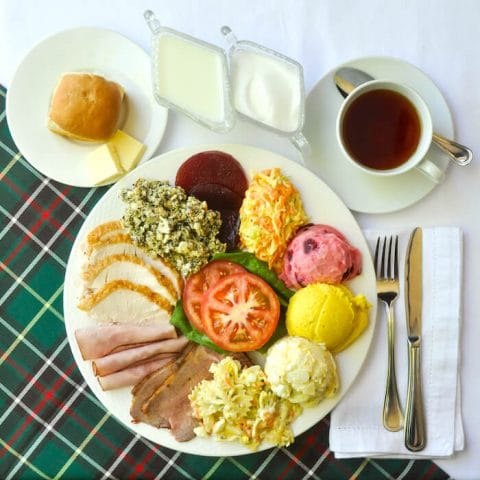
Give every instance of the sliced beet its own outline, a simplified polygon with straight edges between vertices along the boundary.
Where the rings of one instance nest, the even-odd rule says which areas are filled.
[[[220,212],[222,223],[218,236],[219,240],[227,244],[227,251],[235,249],[238,243],[238,232],[240,224],[239,214],[239,210],[243,199],[238,194],[227,188],[221,185],[215,184],[199,184],[192,187],[189,194],[207,203],[208,208]]]
[[[219,151],[206,151],[194,155],[185,161],[180,167],[177,172],[175,184],[181,187],[189,194],[194,186],[201,184],[215,184],[223,186],[233,191],[242,198],[248,186],[248,181],[241,165],[234,157],[226,153]]]
[[[218,184],[206,183],[202,184],[198,184],[192,187],[187,193],[207,203],[209,209],[215,210],[228,209],[240,209],[242,202],[242,197],[233,191],[226,187]]]
[[[221,209],[219,210],[222,220],[222,224],[218,236],[219,240],[227,244],[227,251],[233,250],[237,248],[239,239],[238,234],[240,223],[239,211],[232,209]]]

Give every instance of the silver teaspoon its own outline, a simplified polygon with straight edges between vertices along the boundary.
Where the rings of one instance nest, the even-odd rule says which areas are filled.
[[[363,71],[352,67],[342,67],[335,72],[334,77],[335,85],[344,98],[358,86],[369,81],[374,80],[374,77]],[[469,165],[473,157],[473,153],[469,148],[458,143],[452,140],[448,139],[437,133],[433,133],[432,138],[432,142],[443,151],[447,154],[451,161],[461,166]]]

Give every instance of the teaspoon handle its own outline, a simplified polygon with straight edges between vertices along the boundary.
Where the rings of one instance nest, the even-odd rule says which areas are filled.
[[[467,147],[457,143],[442,136],[436,133],[434,133],[432,137],[433,142],[447,154],[453,162],[459,165],[464,166],[469,164],[473,158],[473,154],[471,150]]]

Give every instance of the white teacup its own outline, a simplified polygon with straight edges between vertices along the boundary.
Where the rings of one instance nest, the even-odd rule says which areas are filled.
[[[344,101],[338,113],[336,130],[338,143],[347,159],[357,168],[368,174],[383,176],[399,175],[416,168],[434,182],[439,183],[444,179],[444,172],[436,165],[425,157],[432,142],[432,119],[426,103],[416,91],[405,85],[385,80],[372,80],[361,85],[353,90]],[[399,139],[405,139],[396,143],[395,148],[384,139]],[[403,124],[390,122],[394,118],[408,119]],[[403,154],[391,154],[390,163],[387,151],[399,151]]]

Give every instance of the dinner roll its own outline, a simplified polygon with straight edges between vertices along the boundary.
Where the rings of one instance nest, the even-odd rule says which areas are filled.
[[[124,93],[123,88],[115,82],[107,80],[101,76],[87,73],[65,73],[61,78],[53,93],[48,116],[48,128],[55,133],[80,140],[92,142],[99,142],[107,140],[117,131]]]

